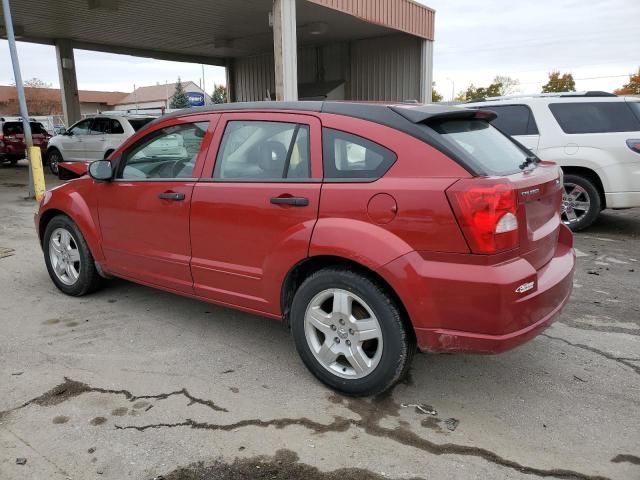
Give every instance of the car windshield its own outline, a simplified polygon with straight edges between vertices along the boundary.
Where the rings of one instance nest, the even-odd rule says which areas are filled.
[[[13,135],[23,135],[23,126],[22,122],[14,121],[16,122],[6,122],[3,126],[3,134],[8,136]],[[33,134],[39,134],[46,135],[47,132],[43,125],[39,122],[30,122],[31,129]]]
[[[139,130],[150,122],[155,119],[150,117],[149,118],[145,118],[131,119],[128,120],[134,131],[138,131]]]
[[[453,120],[443,121],[432,125],[433,129],[440,133],[444,142],[452,144],[456,147],[462,149],[482,166],[489,175],[505,175],[520,172],[520,167],[530,154],[523,148],[519,148],[516,144],[490,124],[481,120]]]

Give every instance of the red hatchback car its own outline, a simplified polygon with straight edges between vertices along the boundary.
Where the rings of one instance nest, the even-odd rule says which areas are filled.
[[[49,273],[56,286],[68,295],[81,296],[97,288],[105,277],[112,276],[280,320],[290,326],[298,352],[313,374],[331,387],[355,395],[377,394],[394,385],[408,368],[416,346],[422,351],[495,353],[510,349],[534,337],[554,320],[570,297],[575,261],[571,233],[561,222],[562,173],[558,165],[541,161],[490,125],[494,113],[437,106],[394,106],[322,102],[262,102],[184,111],[162,118],[142,129],[108,158],[89,165],[89,174],[46,192],[35,219]]]

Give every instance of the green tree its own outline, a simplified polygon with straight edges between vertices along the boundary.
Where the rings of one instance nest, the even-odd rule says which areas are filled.
[[[432,89],[432,97],[431,101],[434,103],[440,102],[443,100],[443,96],[435,89],[435,85]]]
[[[170,101],[169,107],[172,109],[189,108],[190,106],[189,100],[183,87],[181,81],[180,77],[178,77],[174,93]]]
[[[640,95],[640,66],[637,72],[630,75],[629,82],[619,89],[615,90],[614,93],[618,95]]]
[[[542,88],[542,93],[561,92],[575,92],[575,82],[572,73],[565,73],[561,75],[559,71],[551,71],[548,76],[548,81]]]
[[[214,90],[211,98],[214,104],[219,104],[226,103],[227,99],[227,91],[225,86],[223,85],[214,85]]]

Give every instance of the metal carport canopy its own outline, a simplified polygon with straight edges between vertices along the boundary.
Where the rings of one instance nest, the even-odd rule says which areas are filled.
[[[191,0],[161,0],[143,1],[121,0],[41,0],[13,1],[12,5],[14,23],[18,40],[38,43],[51,44],[66,40],[75,48],[185,62],[225,65],[227,59],[261,53],[273,49],[273,33],[268,19],[273,7],[273,0],[219,0],[213,1]],[[296,0],[298,42],[320,45],[339,41],[380,36],[396,32],[403,32],[428,40],[433,40],[434,11],[411,0]]]

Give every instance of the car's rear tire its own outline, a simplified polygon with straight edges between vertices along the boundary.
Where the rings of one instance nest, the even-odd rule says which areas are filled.
[[[70,218],[64,215],[57,215],[47,224],[43,238],[43,248],[46,266],[51,279],[58,289],[70,296],[82,296],[99,288],[102,284],[103,280],[96,269],[94,259],[80,230]]]
[[[402,311],[387,290],[370,278],[350,270],[337,268],[326,268],[309,276],[296,291],[290,311],[291,327],[297,350],[306,366],[321,382],[348,395],[374,395],[382,393],[397,383],[407,371],[415,350],[415,341],[412,333],[405,324]]]
[[[51,148],[47,153],[47,162],[50,170],[52,174],[57,175],[59,170],[57,165],[64,160],[61,154],[57,148]]]
[[[577,231],[582,230],[592,225],[599,215],[602,209],[602,201],[598,190],[594,183],[590,178],[576,174],[564,174],[564,189],[562,205],[562,221],[573,231]]]

